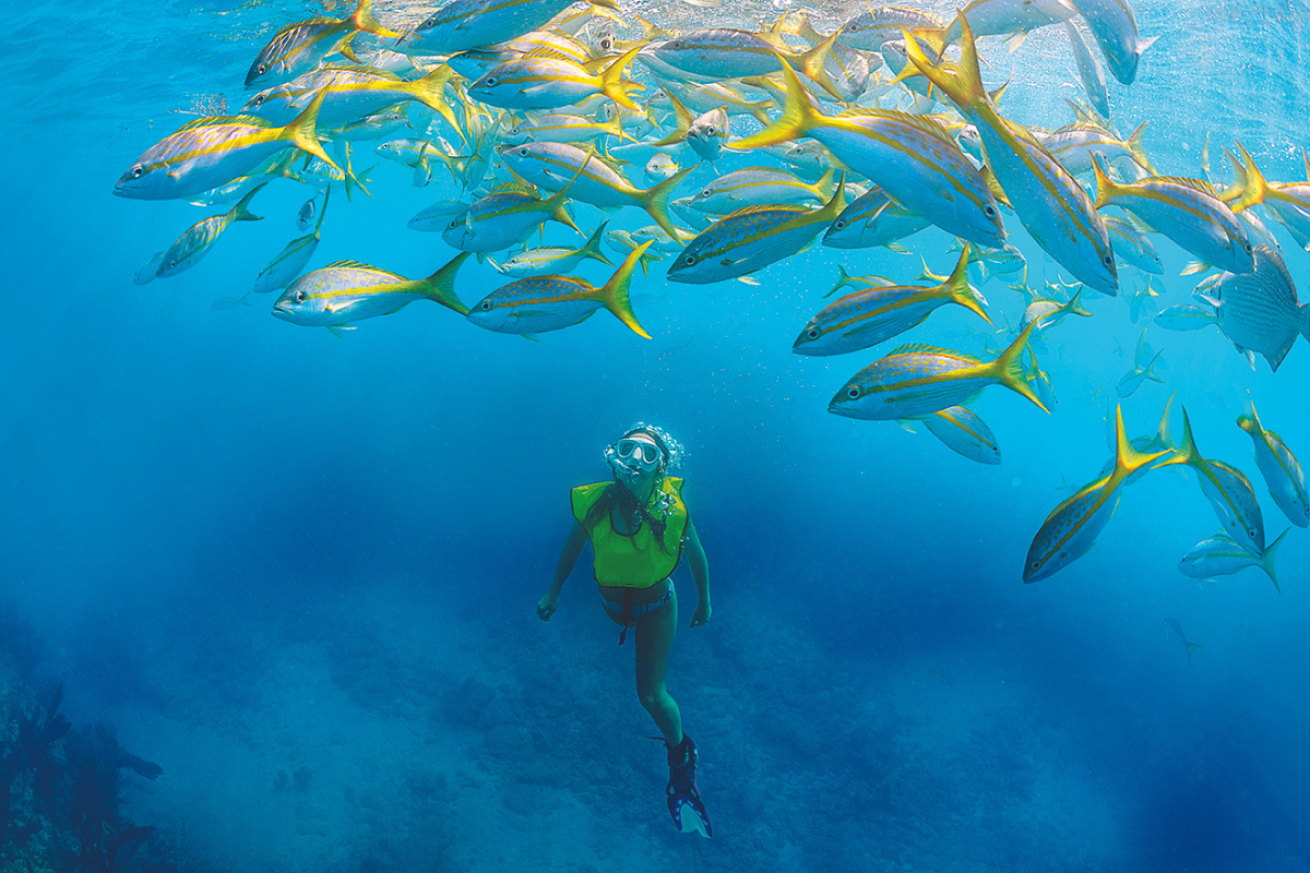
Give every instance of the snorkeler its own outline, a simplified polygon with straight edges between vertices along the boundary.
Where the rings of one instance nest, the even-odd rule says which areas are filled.
[[[606,611],[622,628],[618,644],[623,645],[629,627],[634,629],[636,653],[636,681],[639,699],[664,736],[670,773],[667,792],[668,807],[678,830],[712,836],[712,828],[695,785],[697,750],[691,738],[683,732],[679,708],[665,687],[666,668],[676,632],[677,600],[671,576],[685,548],[699,601],[689,624],[694,628],[707,624],[711,615],[707,560],[681,494],[683,480],[667,474],[682,458],[683,447],[660,428],[638,422],[604,451],[614,480],[575,487],[570,494],[575,523],[561,553],[550,587],[537,606],[538,618],[547,622],[557,609],[560,592],[588,539],[592,543],[594,573]]]

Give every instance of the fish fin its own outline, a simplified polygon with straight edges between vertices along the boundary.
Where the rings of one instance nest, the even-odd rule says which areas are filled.
[[[1244,184],[1235,193],[1235,198],[1227,201],[1229,206],[1235,214],[1257,204],[1264,203],[1274,192],[1256,165],[1250,153],[1238,142],[1237,147],[1241,156],[1244,179]]]
[[[1175,441],[1170,426],[1169,415],[1172,397],[1161,420],[1159,434],[1162,444],[1172,451],[1173,455],[1155,466],[1160,467],[1178,465],[1185,465],[1200,468],[1205,464],[1205,460],[1199,453],[1195,445],[1189,418],[1185,406],[1181,407],[1183,418],[1183,428],[1181,439]]]
[[[1186,641],[1188,661],[1190,665],[1191,661],[1193,650],[1204,647],[1204,644],[1197,644]]]
[[[609,220],[599,225],[587,242],[575,251],[581,258],[598,260],[607,265],[613,266],[612,262],[606,257],[601,248],[601,244],[604,232]]]
[[[1025,369],[1023,363],[1023,355],[1037,322],[1033,322],[1026,327],[1004,352],[986,367],[992,370],[991,375],[1007,387],[1026,398],[1046,412],[1051,412],[1042,402],[1025,377]]]
[[[248,209],[249,204],[255,195],[264,187],[269,183],[263,182],[251,189],[229,212],[229,221],[252,221],[263,220],[263,217],[251,213]]]
[[[825,202],[830,199],[835,188],[834,181],[836,177],[837,170],[833,167],[829,167],[824,173],[822,177],[814,185],[814,190],[817,195],[820,202]]]
[[[357,31],[365,31],[385,38],[398,39],[402,34],[386,28],[374,17],[372,10],[373,0],[360,0],[359,4],[348,20],[353,24]]]
[[[962,248],[960,257],[953,272],[943,285],[939,286],[949,297],[954,302],[974,312],[990,324],[992,323],[982,304],[969,284],[967,270],[969,263],[970,245],[966,241]]]
[[[891,251],[902,254],[909,254],[912,252],[907,247],[897,242],[892,242],[885,245],[885,248]]]
[[[947,70],[941,61],[935,62],[929,59],[920,45],[916,34],[904,30],[905,50],[909,61],[936,86],[961,108],[986,104],[988,97],[982,82],[978,56],[974,35],[966,16],[958,12],[955,20],[961,28],[960,44],[961,54],[954,73]]]
[[[1275,566],[1275,558],[1277,550],[1288,532],[1292,529],[1290,527],[1281,534],[1269,545],[1265,549],[1261,559],[1261,567],[1271,579],[1277,591],[1281,594],[1281,589],[1278,581],[1276,577]]]
[[[1158,452],[1146,453],[1140,452],[1132,446],[1131,440],[1127,436],[1123,422],[1121,405],[1116,405],[1116,448],[1115,471],[1111,478],[1111,482],[1117,476],[1120,482],[1126,479],[1134,473],[1161,457],[1169,453],[1168,449]]]
[[[1105,166],[1105,156],[1100,152],[1094,152],[1093,157],[1093,168],[1096,184],[1095,208],[1099,210],[1106,205],[1115,196],[1123,192],[1124,187],[1115,182],[1109,175]]]
[[[1284,341],[1274,351],[1261,354],[1266,360],[1270,367],[1272,372],[1276,372],[1283,361],[1291,349],[1298,335],[1296,331],[1290,331]]]
[[[725,148],[741,151],[795,140],[816,127],[829,123],[816,107],[813,98],[790,65],[779,56],[786,88],[786,95],[783,111],[779,118],[766,126],[764,130],[751,136],[725,144]]]
[[[1156,175],[1157,172],[1146,153],[1143,146],[1143,137],[1150,120],[1142,122],[1128,137],[1125,144],[1134,161],[1151,175]]]
[[[353,331],[357,329],[357,326],[353,325],[328,325],[326,329],[335,336],[340,339],[344,338],[347,331]]]
[[[655,142],[649,144],[656,148],[686,141],[686,135],[694,119],[687,108],[668,88],[662,89],[670,99],[670,103],[674,111],[675,121],[675,130]]]
[[[625,325],[643,338],[651,339],[650,335],[639,323],[632,308],[629,293],[629,288],[632,276],[643,254],[654,242],[648,240],[628,255],[605,285],[596,290],[597,296],[608,310],[613,314]]]
[[[317,118],[327,92],[324,87],[317,94],[304,111],[295,119],[278,132],[277,138],[282,141],[290,142],[296,147],[320,159],[339,172],[340,168],[331,159],[318,140],[316,128]]]
[[[635,86],[639,90],[644,87],[622,78],[622,73],[643,46],[638,45],[623,54],[599,74],[598,89],[620,106],[636,112],[642,111],[640,107],[633,101],[628,90],[629,86]]]
[[[445,98],[445,88],[455,71],[447,64],[443,64],[434,71],[410,84],[407,89],[417,99],[436,112],[456,130],[461,130],[452,108]]]
[[[677,229],[668,212],[668,205],[671,197],[682,180],[697,169],[698,165],[683,170],[643,192],[641,199],[643,208],[675,241],[680,239]]]
[[[430,276],[416,284],[419,286],[415,290],[432,300],[462,315],[467,315],[469,310],[459,299],[454,289],[454,279],[460,267],[471,253],[461,252]]]
[[[845,98],[836,87],[826,68],[826,61],[841,31],[839,27],[820,43],[798,57],[801,70],[810,78],[822,87],[826,92],[839,101],[845,102]]]

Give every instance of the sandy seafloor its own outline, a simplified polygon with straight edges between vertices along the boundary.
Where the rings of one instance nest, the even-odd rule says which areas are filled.
[[[1257,570],[1202,586],[1176,572],[1178,557],[1217,526],[1191,475],[1165,470],[1134,484],[1094,551],[1052,579],[1021,585],[1023,551],[1066,483],[1092,480],[1105,458],[1104,408],[1141,332],[1120,300],[1091,299],[1097,318],[1065,324],[1041,353],[1062,401],[1051,417],[993,388],[975,406],[1001,439],[1005,465],[985,469],[890,424],[843,421],[823,411],[830,393],[871,356],[800,360],[788,346],[844,262],[850,271],[917,277],[921,254],[939,273],[955,259],[938,230],[913,238],[914,257],[815,249],[760,274],[761,284],[692,289],[664,284],[659,266],[634,286],[634,306],[656,339],[642,343],[604,315],[534,344],[477,331],[445,312],[417,306],[340,338],[278,322],[258,305],[219,310],[290,237],[303,191],[288,183],[263,194],[264,223],[240,227],[193,271],[138,289],[129,280],[141,262],[203,213],[181,204],[126,203],[108,192],[127,163],[206,100],[241,97],[239,78],[269,21],[292,21],[301,4],[167,4],[161,12],[127,0],[94,11],[38,2],[18,15],[6,107],[8,325],[1,353],[0,445],[8,462],[0,516],[0,603],[44,644],[33,685],[63,680],[64,710],[76,724],[111,723],[124,747],[165,768],[158,781],[127,775],[124,813],[159,829],[192,871],[371,873],[375,871],[1097,871],[1310,871],[1310,713],[1305,634],[1310,537],[1294,528],[1279,554],[1280,596]],[[622,650],[580,566],[549,625],[532,614],[568,528],[567,487],[604,476],[599,449],[636,418],[663,424],[688,445],[688,498],[711,563],[715,617],[706,629],[686,630],[695,590],[679,570],[681,626],[669,682],[702,753],[701,788],[716,825],[713,842],[674,833],[664,807],[664,753],[632,689],[631,644]],[[1165,171],[1195,174],[1204,131],[1245,142],[1273,178],[1300,177],[1305,4],[1282,7],[1141,3],[1143,31],[1166,34],[1133,89],[1111,90],[1124,129],[1150,117],[1148,145]],[[1310,461],[1310,349],[1300,340],[1278,373],[1248,366],[1213,329],[1195,334],[1151,333],[1171,369],[1123,403],[1133,434],[1150,431],[1171,391],[1188,406],[1201,448],[1246,470],[1262,499],[1270,540],[1286,526],[1257,476],[1249,439],[1231,423],[1253,393],[1265,421]],[[375,199],[333,203],[315,266],[348,256],[421,277],[451,252],[404,230],[403,221],[435,196],[385,164],[375,173]],[[1021,66],[1006,109],[1036,124],[1068,89],[1042,90],[1068,64],[1037,35],[1010,62]],[[943,310],[907,340],[982,349],[973,317]],[[1183,252],[1160,240],[1168,291],[1160,306],[1188,300]],[[466,302],[501,283],[488,267],[470,266],[459,282]],[[1017,324],[1020,299],[992,283],[988,299]],[[1281,237],[1304,300],[1309,258]],[[1191,656],[1163,629],[1168,617],[1204,646]],[[1035,272],[1056,273],[1007,217]]]

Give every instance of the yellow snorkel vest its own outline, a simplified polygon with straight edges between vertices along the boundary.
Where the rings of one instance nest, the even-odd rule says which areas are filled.
[[[651,494],[652,503],[663,493],[671,502],[667,514],[662,548],[651,531],[649,522],[644,521],[631,537],[615,532],[608,512],[598,519],[587,530],[594,552],[593,570],[599,585],[610,587],[648,588],[658,584],[672,573],[680,560],[682,541],[688,519],[687,508],[681,497],[682,478],[665,477]],[[571,506],[574,518],[585,527],[588,513],[611,482],[602,482],[572,488]]]

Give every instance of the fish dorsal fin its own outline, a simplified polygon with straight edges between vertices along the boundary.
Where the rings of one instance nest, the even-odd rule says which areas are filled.
[[[335,268],[344,268],[363,269],[381,272],[388,272],[379,269],[373,265],[348,259],[336,261],[327,265],[324,269]]]
[[[1170,176],[1156,176],[1151,178],[1151,181],[1167,182],[1172,184],[1176,184],[1193,189],[1218,198],[1220,193],[1208,182],[1202,179]]]
[[[578,65],[576,58],[572,57],[557,49],[546,46],[539,46],[524,53],[521,57],[523,59],[536,58],[568,62],[576,66]],[[593,61],[606,60],[608,59],[593,59]],[[588,72],[594,72],[594,70],[588,69]]]
[[[500,184],[491,190],[490,194],[499,194],[506,193],[521,194],[527,196],[534,197],[538,197],[538,192],[533,186],[518,182],[508,181]]]
[[[911,125],[949,142],[954,146],[954,141],[947,130],[941,124],[926,116],[894,110],[882,110],[874,114],[897,120]]]
[[[268,120],[257,116],[247,115],[237,115],[235,116],[217,116],[198,118],[180,127],[177,132],[225,124],[245,124],[258,127],[267,128],[274,126]]]
[[[907,344],[892,350],[887,356],[906,354],[931,354],[942,355],[960,359],[975,360],[969,356],[953,350],[926,344]]]

